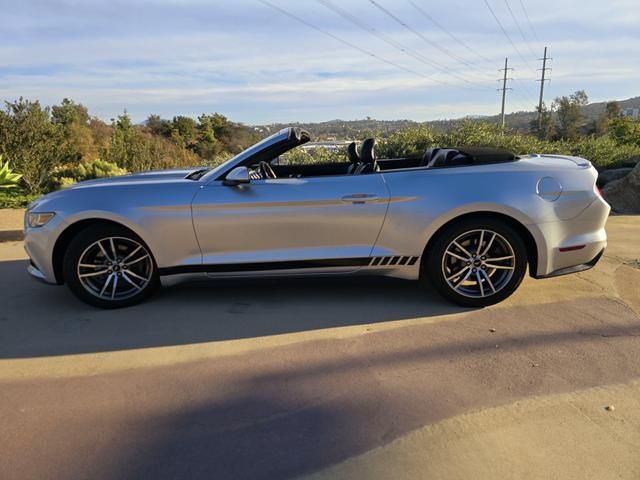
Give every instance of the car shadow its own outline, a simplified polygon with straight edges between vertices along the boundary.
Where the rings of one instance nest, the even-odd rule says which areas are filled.
[[[164,288],[154,297],[143,304],[120,310],[99,310],[80,302],[65,287],[47,286],[34,281],[26,272],[27,261],[0,261],[0,358],[18,358],[98,352],[221,341],[283,334],[452,314],[469,310],[447,303],[435,293],[415,282],[385,278],[363,277],[311,277],[279,279],[179,280]]]

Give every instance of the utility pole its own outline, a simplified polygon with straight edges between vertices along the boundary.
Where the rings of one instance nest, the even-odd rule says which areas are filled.
[[[542,111],[543,101],[544,87],[545,81],[549,81],[549,79],[545,79],[547,69],[548,71],[553,69],[546,67],[547,60],[552,60],[552,58],[547,57],[547,48],[545,45],[544,51],[544,55],[542,59],[543,65],[542,69],[537,69],[542,71],[541,80],[536,80],[540,82],[540,95],[539,99],[538,122],[539,132],[543,131],[542,130],[542,117],[543,119]]]
[[[503,85],[501,89],[497,89],[497,91],[502,91],[501,117],[501,125],[502,131],[504,134],[505,124],[505,110],[506,90],[512,90],[511,88],[507,88],[507,80],[512,80],[508,76],[508,71],[514,69],[508,67],[508,58],[505,58],[505,64],[504,69],[500,69],[499,71],[504,71],[503,80],[502,78]]]

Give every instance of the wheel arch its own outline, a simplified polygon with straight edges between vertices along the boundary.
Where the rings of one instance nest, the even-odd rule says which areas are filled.
[[[425,260],[430,247],[444,230],[452,225],[465,220],[484,218],[490,218],[502,221],[506,223],[518,233],[525,245],[530,276],[536,276],[538,269],[539,248],[534,236],[530,230],[525,225],[515,218],[507,214],[491,211],[478,211],[460,215],[448,220],[438,227],[435,231],[429,238],[422,253],[422,260],[420,268],[420,277],[423,277]]]
[[[120,228],[126,230],[134,235],[144,243],[146,248],[151,251],[139,234],[127,226],[119,222],[109,219],[96,217],[79,220],[67,226],[58,237],[54,245],[52,256],[52,265],[57,284],[64,284],[63,265],[64,256],[71,241],[76,236],[82,231],[90,227],[98,225],[108,225]]]

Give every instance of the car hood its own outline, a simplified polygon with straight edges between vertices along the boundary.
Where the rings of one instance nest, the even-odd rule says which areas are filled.
[[[135,184],[170,181],[174,180],[183,179],[192,173],[202,168],[191,168],[189,169],[177,169],[153,171],[129,174],[122,176],[110,177],[84,181],[72,185],[66,190],[89,187],[96,187],[104,185],[125,184]]]

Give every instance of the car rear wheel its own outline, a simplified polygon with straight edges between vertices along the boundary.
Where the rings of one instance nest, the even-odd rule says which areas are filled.
[[[71,242],[65,254],[63,272],[66,283],[74,294],[86,303],[103,308],[118,308],[133,305],[149,297],[159,287],[159,279],[155,262],[148,248],[138,236],[123,228],[105,225],[89,227],[78,234]]]
[[[492,218],[464,220],[454,224],[442,231],[426,253],[426,261],[423,265],[423,272],[443,296],[462,306],[483,307],[497,303],[509,297],[518,287],[522,281],[526,272],[527,258],[525,245],[517,232],[504,222]]]

